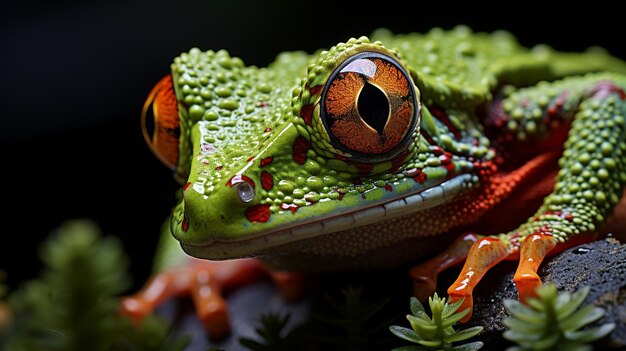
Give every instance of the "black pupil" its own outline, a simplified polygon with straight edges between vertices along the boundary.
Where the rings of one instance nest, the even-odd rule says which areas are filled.
[[[389,115],[389,102],[385,94],[378,87],[366,82],[360,93],[358,98],[357,105],[358,112],[361,117],[366,123],[380,134],[382,134]]]

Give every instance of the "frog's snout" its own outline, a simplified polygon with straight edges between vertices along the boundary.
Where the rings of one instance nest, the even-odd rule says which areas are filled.
[[[144,104],[141,117],[142,129],[144,137],[148,145],[157,158],[171,169],[175,168],[178,161],[178,149],[180,132],[178,108],[177,101],[173,85],[172,77],[169,73],[157,83],[151,91]],[[152,118],[147,117],[151,111]]]

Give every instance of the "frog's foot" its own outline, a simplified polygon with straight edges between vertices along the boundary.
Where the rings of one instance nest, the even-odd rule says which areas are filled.
[[[158,273],[152,277],[140,291],[133,295],[124,298],[122,302],[122,313],[128,315],[136,321],[140,321],[144,317],[152,313],[156,307],[170,298],[177,296],[190,295],[196,308],[196,314],[205,327],[211,339],[216,340],[224,338],[230,332],[227,304],[221,292],[261,279],[266,273],[273,279],[282,295],[288,299],[298,299],[302,294],[302,275],[297,273],[277,272],[272,272],[256,259],[244,259],[225,261],[211,261],[192,259],[187,265]]]
[[[409,272],[413,282],[413,290],[414,294],[420,301],[424,302],[436,291],[438,275],[443,271],[461,262],[466,258],[469,251],[473,244],[478,240],[478,236],[474,234],[467,234],[457,239],[443,252],[427,261],[413,267]]]
[[[518,291],[520,301],[525,303],[528,298],[536,297],[536,288],[542,284],[540,278],[537,273],[539,266],[548,253],[556,247],[557,242],[553,236],[542,234],[532,234],[524,239],[520,249],[520,256],[519,265],[513,279]]]
[[[499,239],[495,237],[485,237],[475,242],[470,248],[464,265],[457,279],[448,289],[448,294],[453,302],[464,299],[458,310],[462,311],[469,308],[469,313],[460,322],[466,322],[471,318],[473,305],[473,300],[472,293],[474,288],[485,274],[495,265],[505,259],[517,255],[517,250]]]

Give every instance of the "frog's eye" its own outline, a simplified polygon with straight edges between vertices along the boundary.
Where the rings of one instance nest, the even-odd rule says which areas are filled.
[[[405,147],[414,131],[419,117],[419,105],[413,84],[404,68],[394,59],[384,54],[372,52],[364,52],[353,56],[342,63],[331,75],[322,93],[320,116],[330,136],[334,147],[347,152],[364,161],[371,161],[392,157]]]
[[[178,158],[179,134],[180,136],[178,107],[171,75],[167,75],[156,84],[150,93],[144,104],[141,118],[143,135],[148,145],[159,160],[169,167],[174,169],[177,163]],[[153,119],[147,117],[151,107]]]

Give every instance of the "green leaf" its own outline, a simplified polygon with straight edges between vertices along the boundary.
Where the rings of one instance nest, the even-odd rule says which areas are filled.
[[[481,349],[484,345],[484,343],[479,341],[475,342],[474,342],[467,344],[456,346],[451,349],[453,351],[473,351]]]
[[[533,309],[541,312],[545,311],[546,307],[549,303],[546,301],[534,298],[528,298],[526,301],[527,305],[531,307]]]
[[[572,345],[569,343],[565,344],[561,344],[557,347],[556,351],[592,351],[593,347],[589,345]]]
[[[565,331],[575,331],[599,319],[605,314],[603,309],[590,304],[590,305],[585,306],[570,316],[565,320],[560,323],[560,327]]]
[[[411,315],[407,315],[406,317],[415,331],[422,330],[430,332],[432,331],[436,331],[437,327],[436,325],[432,324],[432,322],[421,319]]]
[[[539,340],[543,335],[544,334],[528,334],[524,332],[520,332],[516,330],[507,330],[503,332],[503,337],[508,340],[518,343],[523,342],[531,342]]]
[[[540,334],[543,333],[546,328],[545,322],[537,323],[529,323],[520,319],[516,318],[507,318],[502,321],[503,325],[510,329],[530,334],[536,333]]]
[[[545,320],[545,315],[539,312],[532,309],[518,301],[509,299],[503,302],[506,309],[510,312],[512,316],[522,321],[532,324],[542,324]]]
[[[410,300],[410,309],[411,313],[415,316],[418,316],[419,311],[420,312],[425,313],[425,310],[421,302],[415,297],[411,297]]]
[[[466,340],[471,338],[479,334],[485,329],[481,326],[476,326],[471,328],[470,328],[459,331],[457,333],[449,335],[444,336],[444,342],[449,343],[451,343]]]
[[[602,338],[611,333],[615,328],[615,323],[608,323],[599,327],[575,332],[566,332],[565,337],[569,340],[574,340],[580,343],[586,343],[594,341]]]
[[[442,326],[445,328],[453,325],[463,318],[464,317],[470,312],[470,308],[467,308],[461,312],[457,313],[450,317],[446,318],[445,317],[443,323],[442,321]]]
[[[544,335],[541,339],[536,341],[532,343],[533,347],[533,349],[540,350],[548,350],[553,347],[557,345],[561,338],[561,335],[557,333],[553,333],[555,334],[544,334]]]
[[[578,308],[583,302],[588,294],[590,290],[590,286],[585,286],[569,296],[569,300],[556,306],[556,310],[557,314],[559,320],[563,320]],[[564,293],[560,296],[568,296],[569,294]]]
[[[446,318],[450,316],[457,311],[458,308],[460,307],[464,300],[464,298],[461,299],[451,304],[446,304],[442,313],[442,318]]]
[[[432,348],[437,348],[442,346],[443,342],[440,340],[420,340],[418,343],[424,346]]]
[[[407,328],[395,325],[393,325],[389,327],[390,332],[397,336],[398,337],[408,341],[416,343],[424,339],[413,330],[408,328]]]

